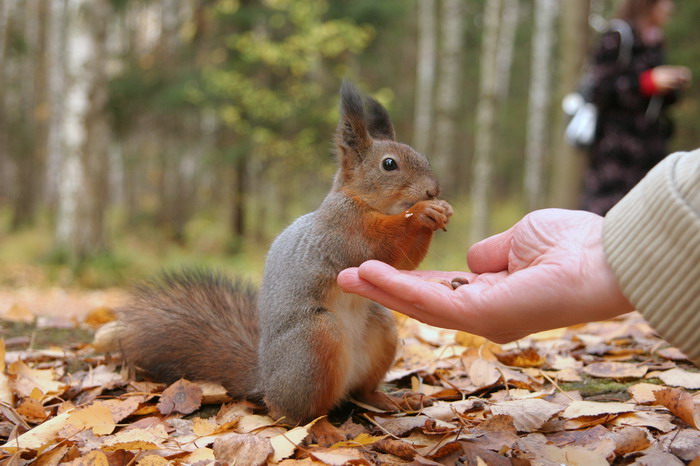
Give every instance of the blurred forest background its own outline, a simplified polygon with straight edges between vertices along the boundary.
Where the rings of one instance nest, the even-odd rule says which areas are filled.
[[[445,197],[457,208],[449,233],[438,236],[425,267],[462,268],[469,243],[510,226],[529,210],[542,207],[575,207],[585,158],[563,142],[562,96],[574,89],[597,31],[616,6],[611,0],[0,0],[0,287],[59,284],[98,287],[121,285],[169,266],[209,264],[258,279],[267,247],[276,234],[297,216],[316,208],[329,187],[335,168],[332,146],[341,78],[347,77],[388,107],[400,139],[427,155],[443,184]],[[688,65],[700,77],[700,2],[679,2],[667,33],[668,63]],[[672,149],[691,149],[700,145],[699,91],[696,84],[674,110],[677,127]]]

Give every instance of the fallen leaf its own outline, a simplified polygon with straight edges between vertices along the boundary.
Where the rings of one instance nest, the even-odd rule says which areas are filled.
[[[700,372],[690,372],[679,368],[675,368],[670,370],[662,372],[657,376],[667,385],[677,387],[681,387],[686,389],[695,390],[700,389]]]
[[[220,383],[196,381],[195,383],[202,389],[202,404],[218,404],[231,402],[233,399],[227,392],[227,391]]]
[[[135,429],[123,430],[104,440],[103,447],[104,450],[156,450],[162,447],[163,442],[167,436],[165,429],[160,424],[151,429]]]
[[[199,448],[195,450],[187,457],[186,462],[192,464],[202,461],[209,463],[215,461],[216,457],[215,459],[213,449],[204,447],[206,448]]]
[[[680,361],[689,360],[688,356],[675,347],[668,347],[657,351],[657,354],[663,358],[674,361]]]
[[[215,440],[213,448],[214,456],[217,461],[222,463],[229,464],[261,465],[267,463],[267,459],[272,455],[274,451],[269,439],[250,434],[246,434],[230,433]]]
[[[36,318],[35,314],[31,310],[24,306],[19,304],[15,303],[6,311],[2,317],[4,319],[12,322],[25,323],[32,323]]]
[[[610,402],[578,401],[574,401],[567,407],[562,414],[562,417],[568,419],[572,419],[580,417],[599,416],[611,414],[617,414],[636,411],[634,405],[628,403]]]
[[[468,440],[472,443],[486,449],[491,450],[498,451],[504,448],[511,449],[518,439],[516,428],[512,417],[507,415],[493,415],[470,431],[474,438]],[[460,435],[461,440],[465,435]]]
[[[151,454],[143,457],[136,463],[139,466],[165,466],[171,463],[168,460],[160,456]]]
[[[29,397],[35,388],[40,390],[45,397],[53,396],[62,394],[68,386],[59,381],[56,372],[52,369],[32,369],[23,362],[18,360],[12,363],[8,368],[8,374],[14,376],[14,389],[20,397]]]
[[[65,427],[72,411],[67,411],[52,418],[46,421],[21,435],[15,439],[12,439],[0,447],[12,453],[22,449],[31,450],[39,450],[44,446],[53,443],[56,439],[60,430]]]
[[[493,414],[497,415],[501,414],[511,416],[514,424],[517,430],[523,432],[533,432],[537,430],[553,416],[563,410],[563,406],[540,399],[525,399],[510,401],[500,402],[491,406],[491,410]]]
[[[72,411],[67,421],[66,429],[61,431],[61,435],[67,438],[84,429],[92,429],[93,433],[97,435],[107,435],[112,433],[116,426],[111,412],[109,408],[100,402],[97,402],[89,406]]]
[[[176,412],[183,414],[189,414],[200,408],[202,399],[202,390],[199,385],[181,378],[164,390],[157,405],[158,409],[161,414],[166,415]]]
[[[109,466],[109,461],[107,457],[104,452],[98,450],[94,450],[79,458],[78,458],[67,464],[71,466]]]
[[[607,423],[610,425],[615,426],[628,426],[647,427],[655,429],[661,432],[670,432],[676,428],[672,421],[673,419],[672,415],[665,412],[645,411],[634,411],[636,412],[622,413]]]
[[[584,367],[582,371],[594,377],[603,378],[608,378],[617,380],[628,379],[635,379],[642,378],[647,372],[647,367],[638,364],[617,362],[594,362]]]
[[[368,466],[372,464],[365,458],[359,450],[352,448],[338,448],[336,449],[331,448],[327,449],[316,449],[310,452],[311,457],[320,461],[327,465],[334,466],[343,466],[348,464],[359,465],[366,465]]]
[[[213,433],[217,430],[218,425],[210,420],[201,418],[194,418],[192,421],[192,430],[194,435],[202,437],[209,435]]]
[[[614,431],[615,451],[616,455],[625,455],[629,453],[637,452],[645,450],[651,445],[651,440],[647,430],[636,427],[625,427]]]
[[[4,402],[8,405],[14,405],[14,396],[11,388],[9,379],[5,371],[6,367],[5,363],[6,351],[5,343],[4,339],[0,339],[0,402]]]
[[[532,460],[536,460],[536,464],[540,464],[544,461],[575,466],[607,466],[609,463],[604,455],[586,448],[574,445],[559,447],[547,444],[545,438],[539,434],[531,434],[526,437],[518,440],[517,444],[520,449],[526,452],[522,457]]]
[[[62,443],[47,449],[37,456],[36,462],[36,466],[56,466],[61,463],[69,449],[69,445]]]
[[[22,403],[17,407],[16,411],[21,415],[28,421],[35,424],[39,423],[45,420],[47,416],[46,410],[42,404],[35,399],[31,398],[27,398],[22,401]]]
[[[86,324],[94,329],[96,329],[109,322],[115,321],[117,318],[117,314],[112,308],[104,306],[100,306],[89,311],[83,321]]]
[[[473,361],[468,371],[468,375],[472,383],[477,387],[487,387],[497,384],[501,379],[501,373],[493,362],[478,358]]]
[[[540,367],[544,365],[546,361],[538,352],[535,348],[529,347],[528,348],[500,353],[494,353],[500,362],[508,366],[523,367]]]
[[[700,432],[696,429],[685,428],[677,432],[666,434],[663,438],[659,440],[660,444],[665,451],[669,451],[682,460],[689,462],[700,457]]]
[[[417,454],[416,449],[410,444],[404,441],[386,436],[379,438],[381,439],[374,444],[374,449],[376,450],[394,455],[404,460],[411,461]]]
[[[692,396],[688,393],[681,389],[667,387],[663,389],[655,391],[656,402],[667,408],[673,414],[688,424],[696,428],[700,427],[700,414],[696,408]]]
[[[654,393],[656,391],[665,388],[664,386],[654,384],[644,383],[639,383],[629,387],[628,391],[632,397],[637,403],[642,404],[653,404],[656,400]]]
[[[307,438],[312,427],[320,418],[318,418],[303,426],[296,427],[286,432],[282,433],[270,438],[270,443],[274,451],[272,459],[273,462],[278,462],[291,456],[294,452],[299,444]]]
[[[483,401],[476,399],[471,399],[467,400],[462,400],[454,402],[437,401],[433,405],[422,410],[423,414],[431,418],[448,422],[455,419],[461,414],[474,409],[481,409],[484,405]]]

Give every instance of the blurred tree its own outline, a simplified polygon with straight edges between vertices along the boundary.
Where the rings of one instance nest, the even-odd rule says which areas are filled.
[[[588,54],[590,35],[589,17],[590,13],[590,0],[581,0],[576,2],[565,2],[561,3],[560,44],[558,56],[559,72],[559,83],[557,89],[557,97],[554,101],[558,105],[566,94],[575,90]],[[552,170],[549,201],[549,206],[573,209],[579,207],[579,198],[582,187],[582,178],[585,171],[585,157],[580,151],[567,144],[564,137],[564,133],[566,122],[566,115],[557,108],[558,117],[555,121],[554,127],[552,148]]]
[[[437,58],[436,7],[436,0],[417,0],[418,29],[416,55],[416,78],[414,112],[414,129],[413,146],[419,153],[430,154],[433,129],[433,96],[435,84],[435,74]]]
[[[496,125],[497,96],[496,91],[496,68],[498,52],[498,39],[501,5],[501,0],[486,0],[484,7],[484,23],[480,62],[479,99],[477,108],[476,136],[471,192],[472,213],[470,235],[470,245],[488,236],[490,225],[490,185],[492,181],[492,151]]]
[[[527,142],[524,175],[524,187],[527,210],[534,210],[541,207],[542,199],[544,192],[544,160],[548,139],[551,70],[551,57],[554,38],[554,22],[557,14],[558,4],[555,0],[535,0],[535,19],[532,49],[527,129]]]
[[[109,0],[69,0],[68,5],[67,73],[69,81],[67,89],[63,134],[65,154],[59,180],[58,213],[56,223],[56,245],[58,249],[66,252],[70,262],[76,264],[88,257],[104,250],[106,243],[104,224],[107,201],[107,152],[109,133],[105,110],[107,99],[107,78],[105,70],[106,57],[107,27],[111,11]]]
[[[440,17],[441,45],[439,57],[435,112],[436,110],[433,150],[433,167],[447,195],[455,194],[458,186],[463,186],[458,179],[456,141],[460,91],[462,82],[463,42],[465,3],[461,0],[442,0]]]

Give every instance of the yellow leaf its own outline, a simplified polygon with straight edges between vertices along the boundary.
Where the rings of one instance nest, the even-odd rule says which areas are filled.
[[[191,464],[195,463],[199,461],[214,461],[215,459],[213,450],[210,448],[203,447],[205,448],[199,448],[193,451],[189,456],[186,461],[187,463]]]
[[[23,397],[27,397],[32,396],[34,389],[38,389],[42,392],[44,396],[52,396],[61,394],[68,386],[56,380],[58,377],[53,369],[32,369],[22,361],[19,360],[12,363],[8,368],[8,373],[15,376],[14,384],[16,392]]]
[[[148,455],[139,460],[136,464],[140,466],[164,466],[169,464],[169,461],[162,457],[157,455]]]
[[[16,322],[31,323],[35,320],[35,316],[33,312],[26,307],[19,304],[13,304],[11,308],[3,315],[3,318],[12,322]]]
[[[95,329],[109,322],[115,321],[117,318],[116,312],[111,308],[104,306],[100,306],[89,311],[87,315],[84,320],[84,323],[91,327]]]
[[[56,440],[59,431],[65,427],[72,411],[67,411],[54,417],[21,435],[17,438],[9,441],[0,447],[1,448],[10,452],[15,452],[20,449],[35,450],[39,450],[43,446],[52,443]]]
[[[88,428],[91,428],[94,434],[99,435],[107,435],[112,433],[115,429],[115,425],[112,414],[109,408],[103,404],[97,402],[87,407],[73,411],[68,420],[68,424],[75,428],[75,432]],[[71,435],[66,432],[66,435]]]
[[[310,428],[321,418],[317,418],[305,426],[300,426],[292,429],[287,432],[279,434],[269,439],[274,451],[272,462],[278,462],[292,455],[296,449],[296,447],[308,436]]]
[[[217,424],[209,420],[200,418],[193,418],[192,429],[194,434],[201,437],[209,435],[213,433],[217,430]]]
[[[151,430],[141,429],[129,429],[131,430],[121,431],[104,442],[103,449],[108,451],[123,450],[154,450],[159,449],[163,439],[167,436],[164,431],[159,433],[160,438],[153,434]]]
[[[102,451],[98,450],[93,450],[87,454],[71,462],[71,466],[109,466],[109,462],[106,455]]]

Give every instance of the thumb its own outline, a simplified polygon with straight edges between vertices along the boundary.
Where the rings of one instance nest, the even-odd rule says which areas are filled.
[[[493,273],[502,271],[508,269],[508,259],[512,241],[514,228],[510,228],[509,230],[485,239],[475,244],[468,250],[467,261],[470,270],[475,273]]]

